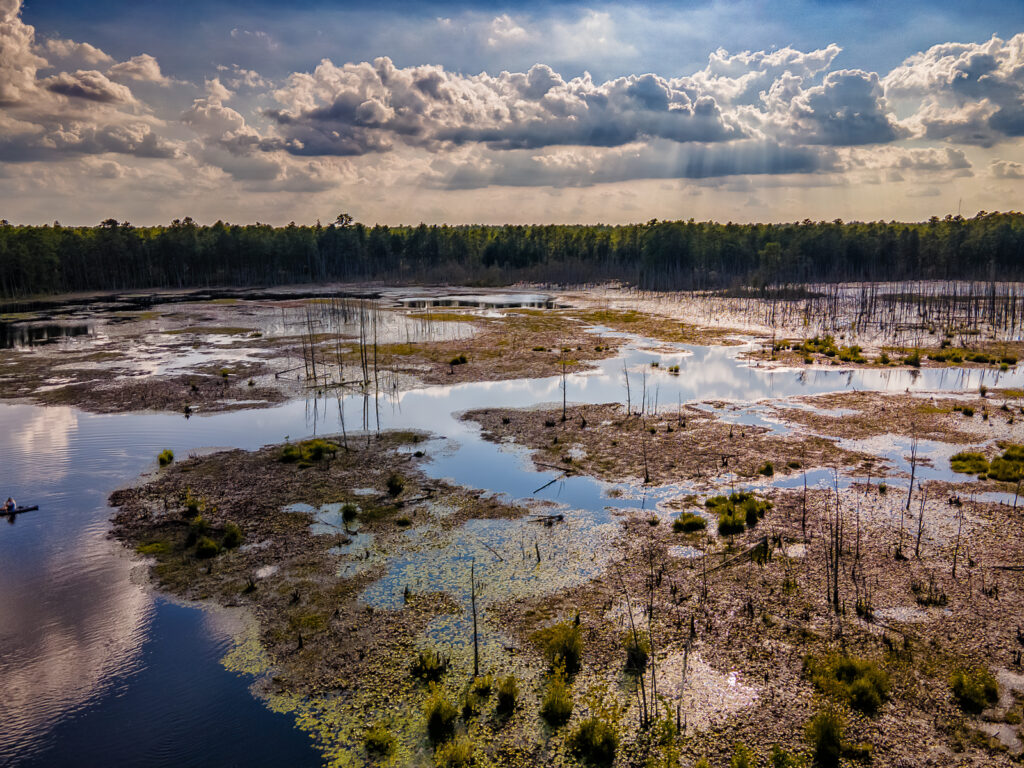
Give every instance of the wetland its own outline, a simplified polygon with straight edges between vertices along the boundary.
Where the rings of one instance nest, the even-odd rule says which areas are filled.
[[[265,293],[114,296],[20,308],[0,325],[0,424],[9,438],[0,449],[16,498],[42,507],[1,526],[0,549],[8,574],[0,681],[8,696],[0,763],[69,766],[116,743],[131,753],[125,764],[694,766],[860,764],[905,765],[1018,765],[1022,750],[1024,561],[1019,494],[1024,463],[1024,378],[1019,328],[977,316],[863,314],[856,285],[822,303],[691,293],[647,293],[615,286],[570,290],[325,286]],[[217,736],[224,728],[247,735],[242,753]]]

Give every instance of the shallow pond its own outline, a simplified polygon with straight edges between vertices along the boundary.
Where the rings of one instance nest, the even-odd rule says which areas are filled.
[[[0,722],[0,764],[80,765],[116,752],[119,764],[172,765],[217,764],[316,766],[321,760],[289,716],[272,714],[247,692],[250,680],[227,671],[218,662],[230,646],[229,632],[211,627],[209,613],[160,599],[148,591],[142,562],[108,539],[108,493],[154,466],[156,453],[167,447],[180,456],[211,447],[254,447],[309,435],[393,428],[422,429],[438,436],[425,444],[428,474],[515,500],[537,497],[553,503],[567,518],[539,535],[540,526],[527,520],[473,521],[442,539],[428,525],[406,554],[389,562],[385,577],[365,591],[364,600],[384,608],[398,608],[405,589],[447,589],[464,605],[467,599],[467,561],[476,559],[485,601],[578,583],[604,568],[607,542],[615,535],[617,510],[652,509],[680,492],[680,488],[635,489],[534,467],[523,450],[482,440],[476,424],[459,420],[460,411],[492,407],[525,407],[562,400],[560,377],[431,387],[377,398],[358,396],[297,401],[260,410],[184,418],[170,414],[87,415],[72,408],[0,404],[2,493],[42,508],[0,526],[0,564],[5,585],[0,594]],[[980,386],[1022,386],[1024,371],[869,369],[850,371],[820,367],[771,371],[736,359],[741,349],[657,344],[658,352],[631,336],[621,356],[602,362],[596,370],[566,378],[569,402],[600,403],[626,400],[625,366],[635,404],[640,391],[663,407],[702,400],[733,401],[737,404],[850,389],[975,391]],[[324,546],[338,545],[339,562],[373,552],[373,542],[357,537],[346,546],[326,536]],[[738,422],[781,428],[756,408],[718,411]],[[429,629],[434,639],[458,641],[464,617],[456,616]],[[337,532],[336,509],[310,515],[319,532]],[[898,442],[882,453],[898,463],[908,447]],[[946,449],[927,447],[936,457],[936,476]],[[828,472],[812,481],[830,482]]]

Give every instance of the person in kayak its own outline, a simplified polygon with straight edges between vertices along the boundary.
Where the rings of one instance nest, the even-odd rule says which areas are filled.
[[[17,506],[15,501],[12,497],[8,497],[4,505],[4,512],[8,514],[12,513],[16,510]]]

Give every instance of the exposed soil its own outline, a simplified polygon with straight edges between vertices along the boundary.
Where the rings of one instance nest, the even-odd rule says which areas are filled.
[[[508,440],[532,448],[535,464],[592,475],[605,480],[639,479],[658,485],[688,481],[710,482],[727,474],[749,479],[763,477],[769,463],[772,473],[800,472],[803,467],[838,466],[853,470],[872,457],[839,448],[834,441],[810,435],[777,435],[765,427],[727,423],[708,412],[688,405],[674,413],[663,412],[655,416],[626,415],[620,404],[570,406],[563,422],[561,408],[540,410],[484,409],[464,413],[462,418],[480,423],[486,438],[498,442]]]
[[[795,401],[817,410],[806,410],[775,404],[772,411],[782,420],[808,427],[819,433],[839,438],[866,438],[890,434],[964,444],[995,440],[1024,441],[1024,416],[1021,411],[1019,399],[1008,397],[1003,392],[995,391],[983,398],[974,393],[958,397],[935,395],[925,397],[906,394],[885,394],[874,392],[846,392],[800,398]]]

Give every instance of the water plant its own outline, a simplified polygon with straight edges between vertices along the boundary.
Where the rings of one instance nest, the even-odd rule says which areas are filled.
[[[774,744],[769,754],[768,765],[772,768],[799,768],[803,765],[803,761],[785,750],[779,744]]]
[[[741,533],[748,527],[754,527],[772,505],[767,500],[761,499],[750,492],[734,492],[727,497],[723,495],[714,496],[705,501],[705,506],[716,514],[719,519],[718,530],[721,535],[732,535]]]
[[[843,718],[840,712],[832,707],[819,712],[808,724],[806,730],[807,738],[810,743],[815,764],[824,768],[833,768],[839,765],[843,752],[843,733],[845,725]]]
[[[286,463],[297,463],[301,467],[309,466],[328,457],[334,457],[339,447],[332,442],[319,438],[295,443],[287,443],[281,450],[279,461]]]
[[[340,511],[343,523],[346,527],[356,520],[360,509],[354,504],[349,502],[342,505]]]
[[[474,693],[483,698],[489,697],[494,687],[494,682],[491,674],[477,676],[473,679],[471,685],[471,689]]]
[[[609,766],[613,764],[618,746],[618,736],[613,726],[598,717],[591,716],[578,723],[568,738],[567,742],[573,754],[586,764],[596,766]]]
[[[729,764],[730,768],[754,768],[757,764],[757,759],[755,754],[742,742],[737,742],[734,747],[734,751]]]
[[[552,669],[561,667],[566,674],[571,676],[580,670],[583,646],[581,629],[578,618],[572,621],[563,621],[536,631],[532,636],[532,640],[539,646]]]
[[[889,699],[890,686],[889,675],[876,662],[841,654],[831,654],[821,659],[809,655],[804,662],[804,669],[817,689],[822,693],[838,701],[867,714],[873,714]]]
[[[243,538],[242,532],[239,526],[232,522],[227,522],[224,527],[224,532],[222,540],[222,546],[226,549],[233,549],[239,546]]]
[[[174,460],[174,453],[169,449],[165,449],[158,454],[158,460],[159,466],[164,467],[170,465]]]
[[[573,701],[566,677],[565,669],[560,665],[555,668],[550,676],[547,687],[541,702],[540,713],[543,719],[552,727],[558,727],[564,725],[570,719],[573,708]]]
[[[506,716],[511,715],[515,708],[519,693],[518,684],[516,678],[512,675],[504,677],[498,684],[497,689],[497,695],[496,710],[498,714]]]
[[[437,749],[434,757],[435,765],[439,768],[469,768],[474,762],[475,743],[467,737],[462,736],[442,744]]]
[[[990,671],[981,665],[973,668],[962,668],[955,671],[950,678],[950,688],[959,706],[966,712],[977,714],[998,702],[999,696],[998,683]]]
[[[451,660],[434,649],[420,649],[417,654],[411,667],[411,673],[413,677],[424,682],[435,683],[446,673]]]
[[[989,471],[989,464],[984,454],[979,452],[963,451],[952,456],[950,460],[952,471],[957,473],[970,474],[983,474]]]
[[[386,488],[389,495],[394,498],[400,495],[405,488],[406,482],[403,476],[397,473],[391,473],[386,481]]]
[[[203,516],[198,514],[190,520],[185,546],[192,546],[200,537],[205,535],[209,530],[209,525]]]
[[[631,675],[638,676],[644,673],[647,667],[650,650],[649,640],[643,632],[636,632],[627,630],[623,635],[623,643],[626,654],[625,670]]]
[[[207,536],[200,536],[196,543],[196,557],[203,559],[210,558],[216,556],[220,551],[220,546],[214,540]]]
[[[395,737],[386,727],[383,723],[378,723],[368,729],[364,737],[364,746],[368,754],[379,757],[384,757],[388,756],[393,752],[395,744]]]
[[[437,743],[447,740],[454,734],[454,728],[458,713],[456,709],[448,700],[441,689],[432,683],[430,689],[430,693],[423,706],[426,723],[427,733],[432,742]]]
[[[673,521],[673,531],[677,533],[690,533],[706,529],[707,522],[705,518],[697,514],[690,512],[683,512],[680,516]]]

